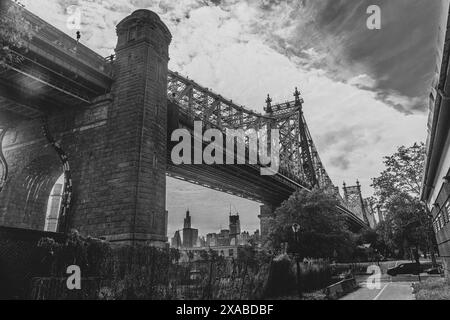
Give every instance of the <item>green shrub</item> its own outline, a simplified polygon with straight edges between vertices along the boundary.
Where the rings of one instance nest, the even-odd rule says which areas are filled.
[[[439,279],[433,278],[435,279],[428,279],[422,282],[414,284],[414,290],[417,300],[450,300],[450,283],[442,278],[437,278]]]
[[[300,284],[302,292],[312,292],[317,290],[322,289],[332,284],[332,270],[328,262],[321,260],[306,260],[300,263],[300,271],[301,269],[300,278]]]
[[[202,252],[202,261],[192,260],[180,263],[180,251],[173,249],[165,249],[142,245],[113,247],[109,243],[96,239],[81,237],[76,231],[68,236],[66,243],[58,243],[48,238],[41,239],[38,244],[42,272],[38,275],[33,287],[34,298],[50,298],[67,299],[85,297],[101,299],[245,299],[257,299],[262,296],[267,281],[271,257],[263,253],[248,250],[237,260],[227,260],[212,252]],[[66,267],[73,264],[78,265],[82,273],[82,290],[75,296],[65,290],[63,278],[66,277]]]

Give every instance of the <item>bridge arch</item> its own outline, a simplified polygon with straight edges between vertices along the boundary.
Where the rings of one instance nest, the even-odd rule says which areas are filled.
[[[16,172],[12,172],[2,192],[3,194],[4,207],[3,225],[13,227],[17,227],[30,229],[43,230],[45,226],[48,202],[51,192],[56,182],[63,173],[61,162],[56,154],[44,154],[36,157]]]

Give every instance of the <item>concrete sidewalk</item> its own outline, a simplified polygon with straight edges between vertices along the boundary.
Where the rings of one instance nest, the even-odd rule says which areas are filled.
[[[411,282],[388,282],[386,283],[381,283],[380,289],[371,289],[366,286],[362,286],[360,289],[341,298],[340,300],[415,300],[414,294],[412,293]]]

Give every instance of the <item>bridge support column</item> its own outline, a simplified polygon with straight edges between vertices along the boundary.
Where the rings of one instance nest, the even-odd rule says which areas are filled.
[[[118,42],[116,47],[115,74],[115,81],[112,92],[115,97],[111,112],[112,120],[110,127],[115,133],[113,152],[119,157],[128,159],[120,178],[128,183],[133,192],[126,198],[120,200],[127,203],[127,211],[116,213],[122,216],[126,228],[125,232],[110,235],[107,239],[112,241],[133,242],[141,241],[155,245],[162,245],[167,241],[166,228],[166,194],[167,100],[168,48],[171,41],[171,33],[156,14],[148,10],[137,10],[118,24],[117,29]],[[115,201],[114,194],[110,194],[110,201]],[[117,160],[116,167],[122,165]]]
[[[273,206],[269,205],[261,205],[260,210],[260,214],[258,217],[260,220],[261,237],[263,241],[268,237],[270,230],[270,219],[274,217],[274,213],[275,209]]]

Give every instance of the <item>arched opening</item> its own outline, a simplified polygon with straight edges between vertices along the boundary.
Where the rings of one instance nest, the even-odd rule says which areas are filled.
[[[55,185],[63,173],[63,169],[60,161],[57,155],[49,154],[37,157],[19,170],[11,173],[9,180],[2,191],[5,201],[5,215],[3,225],[13,227],[38,230],[45,230],[47,222],[46,220],[49,198],[53,190],[57,191]]]
[[[45,221],[44,231],[56,232],[58,228],[59,215],[61,210],[62,201],[64,189],[64,173],[58,179],[54,185],[51,191],[48,199],[46,216]]]

